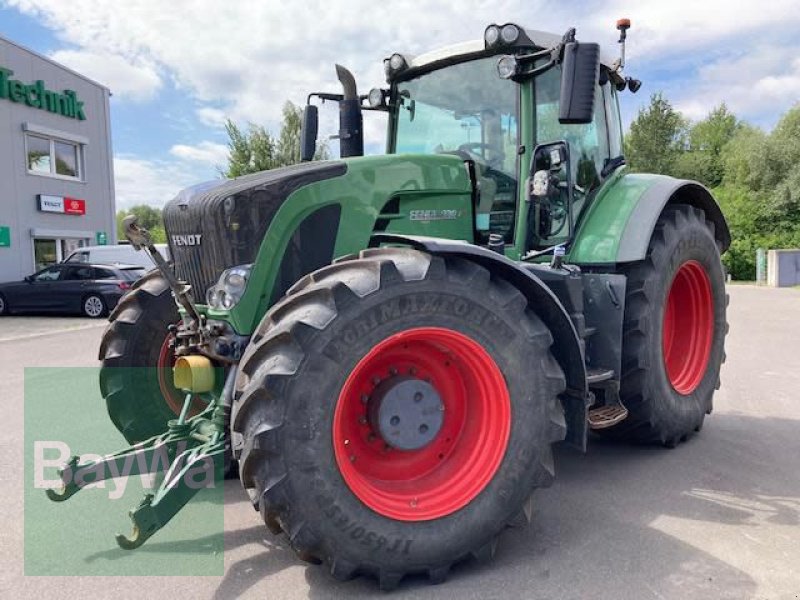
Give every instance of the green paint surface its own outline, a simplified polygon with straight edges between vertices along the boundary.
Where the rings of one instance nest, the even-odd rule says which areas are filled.
[[[626,169],[622,169],[607,181],[594,199],[586,214],[582,218],[577,230],[575,240],[567,257],[568,262],[576,264],[616,264],[619,243],[632,212],[646,190],[665,177],[657,175],[628,173]]]
[[[473,241],[472,189],[462,158],[449,155],[388,155],[352,158],[347,160],[347,171],[344,175],[310,184],[295,191],[286,200],[276,214],[260,246],[245,293],[237,306],[230,313],[208,309],[209,318],[228,319],[240,334],[251,333],[267,309],[282,257],[292,235],[304,218],[321,207],[335,203],[341,204],[341,215],[334,252],[334,258],[357,252],[367,247],[377,219],[388,219],[386,233],[404,233]],[[439,218],[444,214],[453,218],[419,219],[420,213],[415,211],[438,211]],[[396,199],[398,210],[380,215],[391,199]]]
[[[11,243],[10,238],[10,227],[6,226],[0,226],[0,247],[10,247]]]

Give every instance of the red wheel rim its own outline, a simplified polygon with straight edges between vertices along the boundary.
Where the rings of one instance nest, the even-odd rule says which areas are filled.
[[[666,372],[673,388],[679,393],[685,395],[689,394],[697,388],[706,373],[713,339],[714,315],[714,307],[710,281],[702,265],[698,261],[690,260],[681,265],[674,277],[668,293],[663,325],[662,345]]]
[[[402,521],[421,521],[439,518],[459,510],[475,498],[489,483],[501,464],[509,439],[511,424],[511,406],[508,390],[500,369],[483,347],[471,338],[450,329],[434,327],[409,329],[383,340],[361,359],[347,379],[338,398],[333,419],[333,441],[335,457],[342,476],[352,492],[366,505],[379,514]],[[433,440],[421,449],[405,451],[390,447],[370,425],[366,415],[370,395],[381,381],[398,375],[415,377],[430,383],[439,395],[444,412],[441,427]]]

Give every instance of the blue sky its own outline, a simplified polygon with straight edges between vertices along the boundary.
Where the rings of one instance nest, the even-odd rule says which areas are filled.
[[[332,66],[337,61],[353,69],[362,90],[382,83],[382,58],[396,50],[416,54],[447,44],[480,37],[487,23],[514,21],[530,27],[559,32],[576,25],[580,39],[597,41],[616,54],[615,20],[625,15],[633,21],[628,47],[628,74],[644,80],[638,95],[623,94],[623,115],[627,125],[652,92],[661,91],[690,118],[699,119],[723,100],[741,118],[769,130],[784,111],[800,99],[800,15],[795,0],[763,2],[674,0],[625,2],[621,0],[583,1],[453,0],[434,2],[395,0],[390,4],[361,0],[293,3],[286,0],[245,1],[173,0],[168,4],[151,0],[128,0],[124,3],[95,0],[0,0],[0,34],[65,64],[107,85],[112,91],[112,120],[118,207],[144,202],[161,205],[184,186],[219,176],[216,168],[224,164],[226,136],[220,124],[226,116],[241,124],[251,121],[275,130],[286,99],[302,105],[308,91],[338,89]],[[368,120],[367,139],[373,149],[381,148],[385,120]],[[321,116],[330,131],[335,127],[335,111],[329,109]]]

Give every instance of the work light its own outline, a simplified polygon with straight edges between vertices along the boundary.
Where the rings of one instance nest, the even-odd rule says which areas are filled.
[[[490,25],[485,31],[484,38],[486,46],[489,47],[495,45],[498,41],[500,37],[500,28],[496,25]]]
[[[510,55],[507,55],[500,58],[497,63],[497,69],[499,77],[503,79],[509,79],[515,76],[519,70],[519,64],[516,58]]]
[[[374,88],[369,91],[367,98],[368,104],[371,108],[378,108],[384,105],[384,93],[382,89],[378,88]]]
[[[520,32],[519,28],[513,24],[507,24],[502,27],[500,34],[502,41],[506,44],[512,44],[519,38]]]

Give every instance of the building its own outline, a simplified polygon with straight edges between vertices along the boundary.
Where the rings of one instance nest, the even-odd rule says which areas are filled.
[[[60,261],[79,246],[115,243],[115,207],[109,107],[110,92],[107,88],[47,58],[0,36],[0,281],[19,280],[50,264]]]

